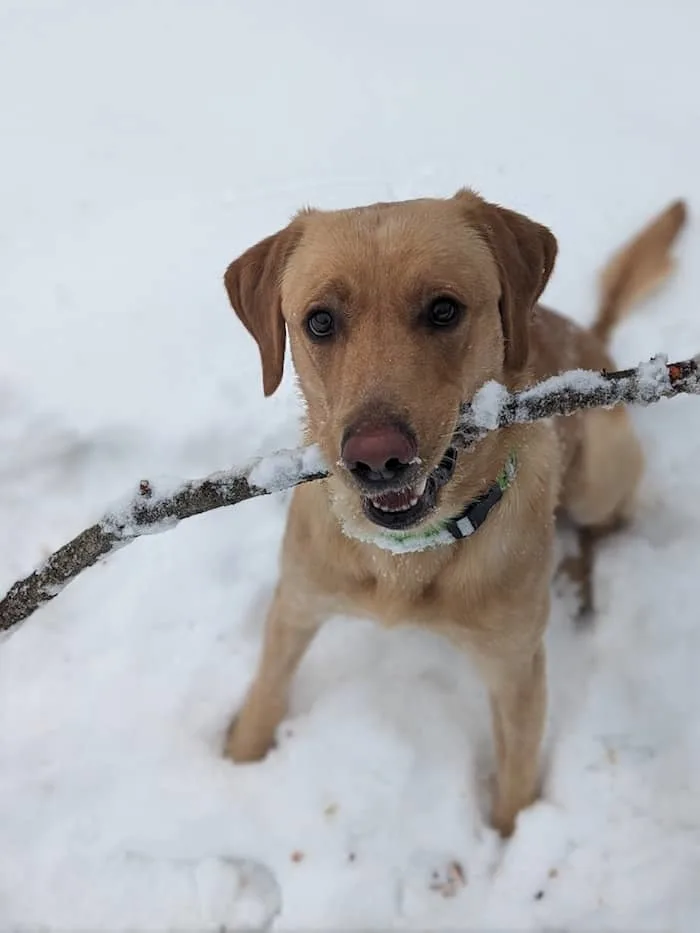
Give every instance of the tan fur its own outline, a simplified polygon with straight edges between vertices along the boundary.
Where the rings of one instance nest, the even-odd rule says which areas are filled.
[[[459,456],[455,475],[442,492],[429,522],[450,517],[494,482],[510,451],[517,450],[519,467],[515,482],[473,537],[439,549],[396,555],[357,538],[377,530],[364,515],[356,482],[339,461],[343,433],[357,418],[402,415],[414,429],[424,472],[433,470],[449,445],[460,407],[486,380],[496,379],[515,389],[572,367],[610,368],[613,362],[595,331],[607,335],[627,304],[669,267],[667,252],[682,222],[676,205],[623,252],[605,275],[600,317],[589,331],[536,304],[553,268],[557,243],[548,229],[465,190],[448,200],[420,200],[331,212],[308,211],[229,265],[225,283],[234,308],[258,343],[263,363],[265,393],[274,391],[282,375],[285,327],[306,406],[306,441],[318,443],[334,470],[327,480],[299,487],[293,495],[282,549],[280,577],[266,625],[262,658],[245,702],[229,729],[224,750],[235,762],[257,760],[265,754],[286,711],[290,681],[315,632],[334,613],[363,614],[386,625],[417,624],[443,634],[475,657],[490,694],[497,767],[492,823],[505,835],[512,832],[518,812],[538,797],[539,753],[546,707],[544,633],[548,617],[555,514],[560,504],[580,526],[600,528],[630,513],[642,467],[642,453],[625,410],[600,411],[500,430]],[[437,294],[450,294],[467,307],[464,321],[448,333],[433,333],[421,324],[421,309]],[[321,344],[310,341],[303,325],[308,311],[319,306],[331,308],[342,323],[338,336]]]
[[[598,317],[592,328],[597,337],[605,344],[622,314],[654,288],[665,280],[674,267],[668,251],[686,221],[687,211],[684,201],[676,201],[650,223],[627,245],[611,258],[601,274],[601,302]]]

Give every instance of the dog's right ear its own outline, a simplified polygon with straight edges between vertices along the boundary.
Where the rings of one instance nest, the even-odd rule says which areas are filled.
[[[301,230],[294,222],[287,227],[255,244],[229,265],[224,276],[224,283],[231,305],[239,318],[258,345],[262,367],[264,395],[269,397],[279,386],[283,373],[286,339],[285,323],[281,307],[281,281],[287,261],[299,241]]]
[[[499,307],[505,344],[505,361],[507,368],[513,372],[520,372],[527,364],[530,346],[529,333],[531,314],[552,273],[557,254],[557,240],[548,228],[517,212],[486,201],[469,189],[462,189],[455,196],[466,208],[468,218],[489,247],[498,268],[502,291]]]

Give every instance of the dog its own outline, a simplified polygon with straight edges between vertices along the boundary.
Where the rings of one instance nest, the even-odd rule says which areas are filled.
[[[464,188],[450,198],[421,199],[331,211],[304,209],[285,228],[252,246],[228,266],[223,279],[230,303],[259,348],[265,397],[274,393],[282,379],[287,337],[305,406],[304,441],[318,445],[332,472],[326,479],[298,487],[293,494],[282,546],[279,577],[267,618],[260,663],[243,705],[226,732],[225,754],[238,763],[264,758],[286,713],[290,682],[317,630],[334,613],[367,616],[387,626],[415,624],[440,633],[472,655],[489,693],[496,766],[490,822],[505,838],[513,832],[518,814],[539,797],[541,747],[547,704],[544,637],[549,612],[556,516],[563,512],[582,531],[598,535],[632,517],[645,458],[626,409],[619,407],[513,426],[488,434],[472,448],[458,453],[451,443],[462,406],[490,379],[515,391],[572,368],[614,369],[607,340],[629,306],[666,277],[673,266],[668,252],[686,218],[684,202],[674,202],[611,260],[603,273],[599,314],[589,330],[538,304],[556,262],[558,243],[549,228]]]

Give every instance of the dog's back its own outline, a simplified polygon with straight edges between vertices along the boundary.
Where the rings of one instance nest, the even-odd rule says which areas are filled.
[[[619,407],[611,410],[594,410],[554,419],[562,450],[562,485],[560,501],[564,510],[579,528],[580,556],[568,560],[567,569],[580,586],[581,617],[589,617],[594,607],[592,580],[594,546],[599,539],[628,520],[634,510],[636,494],[643,470],[643,452],[627,410]],[[607,347],[616,326],[633,306],[667,278],[675,266],[669,252],[686,220],[687,210],[683,201],[676,201],[653,219],[625,245],[614,254],[602,270],[598,311],[591,328],[583,328],[550,309],[539,307],[533,322],[532,379],[539,380],[571,369],[612,370],[616,367]]]

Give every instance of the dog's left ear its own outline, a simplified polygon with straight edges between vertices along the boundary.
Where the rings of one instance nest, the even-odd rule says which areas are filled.
[[[281,282],[285,267],[300,238],[301,232],[298,222],[293,221],[288,227],[268,237],[251,247],[228,266],[224,276],[224,283],[231,305],[239,318],[258,345],[262,366],[264,395],[269,396],[275,392],[282,380],[286,341],[286,330],[281,305]]]
[[[505,363],[508,370],[514,373],[521,371],[527,364],[530,349],[529,330],[531,314],[552,273],[557,255],[557,241],[549,229],[519,213],[485,201],[471,191],[464,190],[457,193],[456,198],[464,203],[469,221],[478,231],[489,247],[497,264],[501,285],[500,311],[505,343]]]

